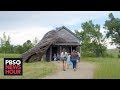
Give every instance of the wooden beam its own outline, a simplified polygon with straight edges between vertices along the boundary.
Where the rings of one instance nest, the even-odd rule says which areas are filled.
[[[52,46],[50,46],[50,61],[52,61]]]
[[[62,47],[60,45],[60,55],[62,51]]]

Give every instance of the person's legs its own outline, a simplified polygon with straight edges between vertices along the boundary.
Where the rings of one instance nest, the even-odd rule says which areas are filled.
[[[67,64],[67,69],[69,69],[70,64]]]
[[[63,71],[64,69],[64,61],[62,61],[63,65]]]
[[[72,61],[71,59],[72,65],[73,70],[74,68],[73,59]]]
[[[73,69],[75,72],[76,68],[76,60],[71,61],[73,62]]]
[[[77,61],[75,59],[74,63],[74,67],[76,70]]]
[[[64,70],[66,70],[66,61],[64,61]]]
[[[73,62],[73,70],[75,67],[75,60],[71,61]]]
[[[73,64],[71,60],[70,63],[71,62],[70,64],[73,68]]]
[[[66,62],[67,61],[63,60],[63,68],[64,72],[66,69]]]

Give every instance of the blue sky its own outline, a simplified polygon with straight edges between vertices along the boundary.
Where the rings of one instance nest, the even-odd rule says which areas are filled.
[[[36,36],[40,41],[44,34],[53,29],[57,27],[65,26],[74,32],[74,30],[78,30],[81,31],[81,23],[91,20],[96,24],[100,24],[101,28],[101,32],[103,33],[104,29],[102,28],[104,24],[105,20],[109,19],[108,18],[108,14],[112,12],[115,17],[120,18],[120,11],[0,11],[0,37],[2,37],[3,32],[6,32],[6,34],[11,36],[11,43],[16,45],[18,44],[22,44],[28,39],[32,41]],[[114,46],[109,45],[108,48],[114,48]]]

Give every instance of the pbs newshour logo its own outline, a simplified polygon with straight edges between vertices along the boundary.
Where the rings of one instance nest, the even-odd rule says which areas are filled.
[[[23,67],[22,58],[4,58],[4,75],[22,75],[23,73]]]

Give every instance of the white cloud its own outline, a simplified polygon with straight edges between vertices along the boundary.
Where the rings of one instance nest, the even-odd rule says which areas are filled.
[[[33,40],[36,36],[40,41],[42,39],[45,34],[46,33],[52,29],[52,27],[28,27],[24,28],[19,28],[15,30],[10,30],[6,32],[5,32],[7,36],[10,35],[11,39],[11,44],[18,45],[20,44],[21,46],[25,41],[29,40],[33,41]],[[2,31],[0,31],[0,36],[1,38],[4,32]]]
[[[108,14],[112,12],[114,14],[117,16],[120,16],[120,11],[4,11],[0,11],[0,37],[2,37],[3,32],[6,32],[6,34],[11,36],[11,43],[14,44],[22,44],[27,40],[31,40],[31,41],[36,37],[40,40],[43,36],[46,33],[50,30],[56,28],[56,27],[64,25],[69,27],[72,26],[73,30],[72,29],[73,33],[75,29],[81,31],[81,27],[80,29],[81,23],[88,21],[89,20],[97,21],[93,23],[101,24],[105,21],[104,19],[108,18]],[[100,31],[101,32],[103,33],[105,31],[102,27]],[[110,45],[108,45],[108,47],[113,47]],[[70,27],[69,29],[71,29]]]
[[[104,28],[100,28],[100,31],[102,34],[105,33],[106,30]]]
[[[107,47],[107,49],[115,49],[116,47],[117,46],[113,45],[108,44]]]
[[[106,38],[105,41],[106,43],[105,44],[107,47],[107,49],[115,49],[116,47],[116,45],[114,44],[110,45],[112,44],[110,44],[111,40],[110,38]]]
[[[107,17],[109,12],[115,12],[113,11],[26,11],[28,12],[24,11],[13,11],[15,12],[9,11],[0,11],[0,20],[2,21],[0,25],[4,22],[5,26],[7,25],[11,25],[15,26],[20,25],[24,25],[24,23],[26,27],[27,23],[29,25],[39,25],[44,26],[53,25],[51,26],[64,24],[66,25],[70,25],[81,24],[81,22],[84,22],[90,20],[94,20],[105,17],[105,16]],[[119,15],[119,11],[117,14]]]
[[[80,20],[75,18],[64,22],[63,24],[66,25],[74,25],[81,22],[80,21]]]

